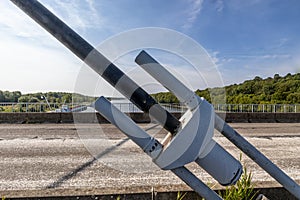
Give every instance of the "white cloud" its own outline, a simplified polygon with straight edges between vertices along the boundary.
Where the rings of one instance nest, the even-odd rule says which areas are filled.
[[[291,45],[291,40],[288,38],[281,38],[276,41],[272,43],[274,44],[271,43],[269,47],[266,48],[270,51],[279,50],[279,51],[284,48],[288,46],[289,45]]]
[[[239,55],[238,57],[234,57],[232,61],[227,63],[222,61],[223,65],[220,67],[224,81],[226,85],[234,83],[242,82],[249,79],[253,79],[255,76],[259,76],[263,78],[269,77],[273,77],[277,73],[281,75],[285,75],[288,73],[296,73],[300,72],[300,57],[298,56],[287,54],[266,54],[264,55]]]
[[[1,63],[0,67],[1,73],[0,86],[0,90],[19,90],[23,92],[50,91],[72,91],[79,67],[80,67],[82,63],[48,33],[44,30],[22,11],[17,7],[8,1],[0,1],[0,7],[3,8],[0,13],[0,31],[1,43],[0,47]]]
[[[225,57],[220,57],[221,53],[217,51],[215,51],[211,53],[210,54],[215,62],[216,60],[216,63],[228,62],[235,61],[243,61],[247,60],[247,62],[254,62],[252,61],[260,62],[264,62],[267,60],[287,60],[292,59],[292,55],[290,54],[257,54],[253,53],[245,54],[223,54],[221,55]]]
[[[12,3],[9,1],[0,1],[0,7],[5,9],[1,9],[0,16],[0,31],[3,33],[10,35],[14,35],[14,36],[30,38],[42,37],[45,35],[45,31],[44,31],[35,24],[32,19],[31,19],[17,7]]]
[[[0,86],[0,90],[19,90],[23,92],[50,91],[72,91],[77,72],[82,63],[77,58],[66,51],[59,51],[50,48],[46,49],[41,46],[29,45],[2,35],[3,40],[0,47],[1,62],[0,67],[1,73]]]
[[[58,16],[67,23],[67,24],[76,29],[80,29],[84,31],[87,29],[98,27],[102,25],[103,25],[104,18],[100,16],[100,12],[96,9],[95,2],[92,0],[68,0],[64,1],[58,0],[41,0],[43,1],[45,6]]]
[[[221,0],[217,0],[216,3],[216,9],[218,12],[222,12],[224,8],[224,2]]]
[[[256,57],[258,58],[265,59],[287,59],[291,58],[291,55],[287,54],[268,54],[260,56]]]
[[[214,64],[219,65],[220,63],[221,65],[220,60],[218,56],[220,52],[216,51],[212,51],[214,52],[209,52],[209,54]]]
[[[188,3],[188,5],[190,5],[186,11],[186,13],[187,17],[186,22],[182,27],[184,29],[188,29],[192,27],[198,16],[199,15],[202,8],[203,0],[189,0]]]
[[[226,1],[227,5],[231,7],[231,9],[237,10],[241,10],[246,8],[247,9],[249,7],[255,6],[261,3],[262,2],[266,2],[263,0],[255,0],[247,1],[233,0],[230,0]]]

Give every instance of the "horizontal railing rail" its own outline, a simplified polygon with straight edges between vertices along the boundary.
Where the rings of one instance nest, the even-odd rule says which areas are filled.
[[[300,104],[215,104],[214,107],[217,113],[218,112],[254,112],[273,113],[296,113],[300,112]]]
[[[39,102],[35,103],[29,102],[0,102],[0,112],[14,113],[17,112],[78,112],[82,111],[89,112],[95,112],[92,108],[87,109],[90,104],[88,103],[74,104],[70,103],[66,104],[60,103],[51,103]],[[236,112],[238,113],[243,112],[252,112],[275,113],[300,113],[300,104],[214,104],[215,112]],[[112,103],[123,112],[143,112],[132,103],[131,103]],[[172,104],[164,103],[160,105],[170,112],[180,112],[182,113],[186,111],[186,107],[181,104]]]

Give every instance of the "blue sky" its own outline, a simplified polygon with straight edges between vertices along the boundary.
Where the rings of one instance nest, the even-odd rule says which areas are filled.
[[[225,85],[236,83],[259,76],[265,78],[278,73],[282,75],[300,72],[300,0],[254,0],[250,1],[234,0],[147,0],[57,0],[39,0],[43,4],[68,24],[94,46],[114,35],[134,28],[149,27],[160,27],[172,29],[183,33],[195,40],[206,49],[215,62],[221,74]],[[73,92],[77,76],[82,66],[82,62],[9,1],[0,0],[0,47],[1,69],[0,90],[18,90],[24,93],[42,91],[66,91]]]

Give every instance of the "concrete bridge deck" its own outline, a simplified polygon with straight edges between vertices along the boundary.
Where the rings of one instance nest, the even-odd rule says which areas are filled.
[[[190,189],[185,184],[170,172],[157,169],[146,155],[134,144],[126,139],[116,128],[109,124],[102,124],[100,130],[98,124],[82,124],[78,125],[70,124],[0,124],[0,196],[30,196],[65,195],[94,194],[105,194],[129,192],[149,192],[153,186],[156,191],[177,191]],[[294,179],[300,183],[300,123],[233,123],[232,126]],[[253,174],[253,180],[257,187],[274,187],[279,186],[274,180],[247,157],[243,155],[243,162]],[[193,163],[187,166],[206,182],[218,189],[219,187],[211,177]],[[216,133],[215,140],[221,144],[236,157],[240,156],[240,151],[230,143],[227,139]],[[163,138],[166,133],[157,127],[149,131],[158,138]],[[144,128],[149,128],[152,124],[139,124]],[[97,155],[99,159],[95,160],[91,154]]]

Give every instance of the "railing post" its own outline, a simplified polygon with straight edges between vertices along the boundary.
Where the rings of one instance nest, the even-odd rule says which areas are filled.
[[[214,104],[214,108],[216,112],[264,112],[262,113],[269,112],[275,113],[278,112],[291,113],[293,112],[298,114],[299,104]],[[11,107],[7,112],[30,112],[30,107],[32,104],[32,112],[44,112],[47,107],[46,103],[41,102],[33,103],[25,102],[21,103],[7,102],[2,104],[2,106]],[[130,103],[114,103],[118,108],[124,112],[138,112],[140,111],[134,104]],[[163,107],[170,112],[185,112],[185,107],[181,105],[167,104],[162,104]],[[53,108],[58,108],[62,105],[53,102]],[[75,104],[68,104],[70,108],[72,107],[76,107]],[[16,109],[16,106],[20,106],[20,109]]]

